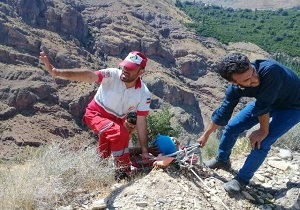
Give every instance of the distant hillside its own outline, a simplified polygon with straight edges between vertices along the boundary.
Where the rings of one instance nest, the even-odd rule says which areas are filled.
[[[266,10],[275,10],[281,8],[282,8],[286,9],[295,7],[300,5],[300,1],[298,0],[200,0],[195,0],[195,2],[201,2],[209,4],[213,4],[221,6],[228,8],[228,7],[235,8],[251,9]],[[194,0],[188,0],[188,2],[194,2]]]
[[[273,55],[273,58],[286,64],[292,68],[300,74],[300,40],[299,36],[300,32],[300,12],[296,9],[280,9],[272,11],[270,10],[262,10],[240,9],[225,8],[215,5],[210,6],[202,3],[193,5],[182,3],[184,4],[177,4],[180,8],[190,16],[195,21],[192,23],[186,23],[186,25],[192,29],[194,29],[201,35],[207,37],[213,37],[224,43],[247,41],[256,44]]]

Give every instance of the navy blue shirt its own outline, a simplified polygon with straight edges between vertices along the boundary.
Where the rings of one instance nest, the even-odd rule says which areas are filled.
[[[271,108],[300,108],[300,78],[297,74],[287,67],[273,60],[256,60],[251,63],[256,69],[258,73],[260,79],[260,83],[258,87],[253,87],[241,88],[237,85],[230,84],[226,91],[226,96],[223,102],[220,107],[213,112],[212,117],[212,121],[216,124],[220,126],[225,126],[228,122],[232,115],[234,109],[238,103],[241,97],[254,97],[256,100],[252,115],[255,116],[260,116],[269,112]]]

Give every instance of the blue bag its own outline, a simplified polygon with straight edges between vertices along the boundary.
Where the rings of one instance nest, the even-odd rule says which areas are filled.
[[[158,134],[158,135],[155,141],[152,142],[151,145],[156,145],[161,153],[164,155],[167,155],[173,153],[177,151],[177,148],[174,141],[173,140],[170,136],[162,135]]]

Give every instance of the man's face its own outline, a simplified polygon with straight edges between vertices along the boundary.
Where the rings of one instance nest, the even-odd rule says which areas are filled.
[[[140,68],[142,67],[138,67],[135,69],[129,69],[124,66],[120,66],[121,71],[122,69],[121,80],[124,82],[129,83],[134,81],[144,73],[144,69]]]
[[[233,81],[230,82],[236,85],[238,85],[243,88],[248,87],[257,87],[260,83],[260,79],[258,74],[256,70],[253,66],[249,66],[251,67],[245,72],[241,74],[233,74],[232,77]]]

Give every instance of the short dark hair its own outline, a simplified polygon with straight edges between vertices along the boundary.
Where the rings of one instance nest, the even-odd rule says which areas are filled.
[[[232,76],[234,74],[240,74],[245,72],[249,69],[251,64],[247,56],[241,53],[236,53],[230,53],[226,55],[220,60],[218,65],[219,73],[223,78],[229,81],[233,81]]]
[[[137,113],[135,112],[129,112],[126,117],[127,122],[132,123],[130,124],[136,125],[137,115]]]

